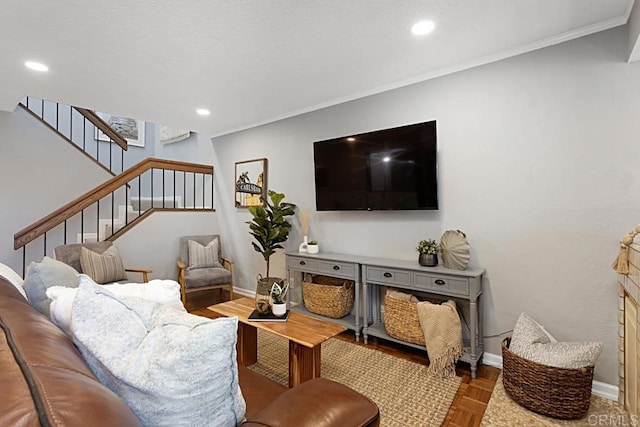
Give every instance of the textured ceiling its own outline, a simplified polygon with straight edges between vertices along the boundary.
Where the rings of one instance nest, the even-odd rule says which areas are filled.
[[[110,1],[54,0],[4,0],[0,1],[0,109],[12,110],[23,95],[37,96],[87,108],[219,135],[482,64],[624,24],[634,0],[221,0],[192,0],[185,2],[166,0]],[[410,33],[411,24],[426,17],[436,21],[436,30],[430,35],[419,39]],[[24,68],[24,60],[36,59],[50,66],[47,74],[37,74]],[[194,114],[197,107],[209,108],[211,115],[203,118]]]

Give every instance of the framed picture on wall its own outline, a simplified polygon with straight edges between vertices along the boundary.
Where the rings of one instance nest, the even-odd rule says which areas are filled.
[[[145,145],[145,122],[129,118],[115,116],[105,113],[97,112],[96,114],[101,118],[116,132],[126,139],[129,145],[133,146],[144,147]],[[95,130],[95,140],[110,142],[110,138],[97,128]]]
[[[267,158],[256,159],[238,162],[235,163],[235,207],[261,206],[267,206],[261,199],[266,200],[267,194]]]

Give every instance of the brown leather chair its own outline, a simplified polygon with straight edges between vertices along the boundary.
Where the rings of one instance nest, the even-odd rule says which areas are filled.
[[[230,300],[233,299],[233,261],[229,259],[222,257],[221,244],[219,235],[197,235],[193,236],[186,236],[180,237],[179,242],[180,246],[179,250],[178,271],[178,281],[181,287],[182,301],[186,305],[186,294],[193,292],[222,288],[227,288],[230,296]],[[219,266],[208,267],[204,268],[190,268],[189,251],[189,240],[197,242],[202,246],[206,246],[211,243],[214,239],[218,239],[218,254]]]

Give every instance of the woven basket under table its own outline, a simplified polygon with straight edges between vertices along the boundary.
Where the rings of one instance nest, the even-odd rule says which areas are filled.
[[[424,346],[425,344],[424,334],[420,324],[417,312],[417,303],[392,297],[385,295],[384,300],[384,324],[387,334],[392,337],[400,340]]]
[[[551,367],[522,358],[509,350],[510,337],[502,341],[503,369],[503,384],[508,395],[523,407],[540,414],[560,419],[575,419],[583,417],[589,409],[594,368],[593,366],[575,369]]]
[[[313,277],[311,281],[303,280],[302,285],[303,299],[306,309],[310,312],[333,318],[343,318],[353,309],[355,293],[354,281],[318,275]]]

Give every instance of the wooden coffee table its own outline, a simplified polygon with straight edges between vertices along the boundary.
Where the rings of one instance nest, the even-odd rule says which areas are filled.
[[[321,362],[321,343],[332,337],[341,333],[347,329],[342,326],[294,312],[290,312],[287,322],[249,322],[248,317],[255,308],[255,300],[247,298],[241,298],[208,307],[211,312],[218,316],[229,317],[237,317],[239,321],[238,330],[237,352],[238,364],[242,366],[248,366],[257,362],[257,328],[262,329],[283,337],[289,339],[289,387],[293,387],[311,379],[320,376]]]

